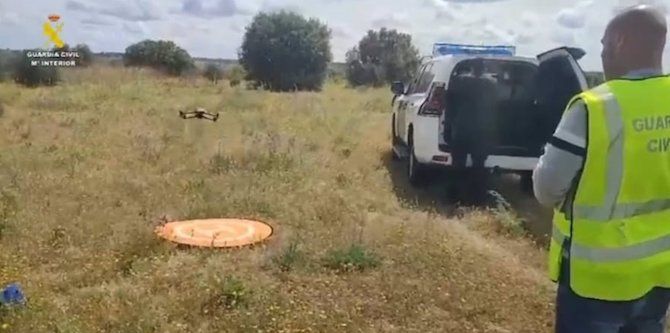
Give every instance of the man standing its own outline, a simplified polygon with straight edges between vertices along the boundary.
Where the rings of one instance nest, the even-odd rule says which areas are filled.
[[[665,15],[649,6],[642,5],[630,8],[620,13],[609,23],[603,38],[602,61],[607,82],[575,97],[569,105],[534,173],[534,190],[538,201],[555,208],[549,267],[551,279],[558,282],[556,333],[663,333],[670,297],[670,183],[670,89],[670,77],[662,76],[662,61],[667,31]]]
[[[453,118],[448,122],[452,125],[451,134],[452,156],[454,160],[454,165],[461,175],[455,178],[459,186],[459,196],[465,196],[466,203],[481,204],[485,201],[488,184],[488,172],[485,168],[485,163],[495,139],[495,133],[496,121],[495,117],[497,92],[495,80],[484,77],[485,67],[483,59],[473,59],[472,64],[472,76],[466,75],[456,78],[449,88],[448,105],[453,105],[449,116]],[[472,161],[472,173],[467,173],[466,162],[469,154]]]

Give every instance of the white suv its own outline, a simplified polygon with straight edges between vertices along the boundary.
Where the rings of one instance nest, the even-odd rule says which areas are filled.
[[[497,79],[497,113],[497,142],[484,166],[497,172],[513,172],[521,174],[523,187],[527,190],[532,188],[531,174],[546,143],[553,133],[569,100],[575,95],[587,88],[587,82],[584,74],[577,62],[585,53],[582,49],[562,47],[543,53],[534,58],[529,58],[509,55],[462,54],[439,56],[427,60],[420,68],[416,76],[406,88],[402,82],[395,82],[392,87],[394,95],[392,104],[393,110],[391,125],[394,157],[407,160],[407,172],[410,182],[417,186],[424,177],[427,166],[435,166],[449,168],[452,164],[449,136],[445,134],[445,114],[449,113],[450,106],[444,97],[448,91],[451,78],[474,59],[483,59],[488,75]],[[472,166],[469,155],[466,166]]]

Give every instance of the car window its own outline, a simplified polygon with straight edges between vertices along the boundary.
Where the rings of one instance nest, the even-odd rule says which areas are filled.
[[[418,81],[418,83],[416,87],[412,93],[416,94],[421,93],[425,93],[428,89],[435,76],[434,72],[432,71],[433,65],[432,63],[426,67]]]
[[[426,67],[426,65],[422,65],[417,72],[416,76],[414,77],[408,86],[407,90],[406,91],[407,94],[412,94],[414,90],[417,85],[420,78],[423,72]]]

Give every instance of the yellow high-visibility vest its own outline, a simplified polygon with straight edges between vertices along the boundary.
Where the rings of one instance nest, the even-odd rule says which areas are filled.
[[[581,99],[586,104],[588,127],[586,154],[583,169],[576,185],[561,209],[554,211],[553,231],[549,254],[549,272],[552,280],[558,281],[563,251],[569,251],[570,286],[575,293],[583,297],[603,300],[622,301],[640,298],[654,287],[670,287],[670,77],[663,76],[641,80],[613,80],[578,95],[573,100]]]

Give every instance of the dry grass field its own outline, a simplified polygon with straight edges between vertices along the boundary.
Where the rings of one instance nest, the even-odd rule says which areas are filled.
[[[27,308],[0,311],[0,332],[26,333],[153,332],[167,333],[262,332],[552,332],[553,286],[545,276],[545,251],[513,231],[515,217],[510,213],[473,211],[458,219],[445,214],[439,196],[411,189],[402,176],[402,165],[389,157],[389,94],[387,89],[353,90],[332,82],[320,93],[279,94],[211,84],[206,81],[165,78],[147,71],[102,68],[68,71],[66,81],[58,87],[30,89],[0,82],[0,283],[21,282],[29,300]],[[154,227],[166,220],[242,216],[269,220],[277,231],[271,240],[257,247],[226,251],[177,247],[154,236]],[[177,111],[198,106],[222,113],[218,122],[179,119]]]

